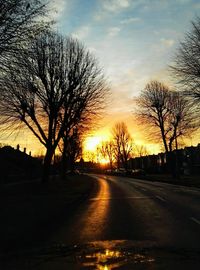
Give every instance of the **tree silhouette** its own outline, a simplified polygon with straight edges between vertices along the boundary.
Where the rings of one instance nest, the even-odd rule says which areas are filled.
[[[21,47],[25,45],[31,38],[42,31],[48,27],[48,23],[41,20],[47,13],[47,1],[39,0],[0,0],[0,68],[6,65],[6,60],[10,58],[21,50]]]
[[[134,148],[134,156],[137,157],[141,157],[149,155],[149,153],[146,147],[147,146],[141,145],[135,145]]]
[[[168,123],[168,126],[171,127],[170,131],[168,135],[168,141],[169,151],[171,151],[174,149],[178,149],[178,139],[183,138],[191,137],[193,134],[198,128],[198,120],[196,116],[195,112],[188,101],[180,92],[170,91],[169,102],[168,107],[169,105],[169,119],[167,119]]]
[[[186,98],[183,97],[180,93],[170,90],[169,87],[160,82],[156,81],[152,81],[147,84],[145,88],[141,93],[137,100],[137,115],[140,122],[152,128],[152,133],[150,128],[148,131],[149,136],[156,140],[158,135],[161,139],[166,153],[173,150],[173,145],[177,147],[177,139],[180,137],[186,137],[194,131],[195,131],[197,127],[197,123],[196,118],[194,112]]]
[[[123,122],[119,122],[115,124],[112,130],[113,140],[115,148],[115,154],[118,166],[119,169],[121,162],[126,172],[128,169],[128,161],[131,156],[131,155],[133,148],[133,142],[131,137],[128,131],[128,129],[125,123]]]
[[[141,122],[147,124],[147,123],[154,128],[158,128],[159,131],[162,139],[165,151],[166,152],[168,152],[168,146],[166,137],[169,132],[170,129],[166,120],[168,117],[170,112],[169,111],[168,105],[169,99],[169,91],[168,87],[161,83],[157,81],[152,81],[147,84],[145,88],[141,93],[138,99],[137,98],[137,103],[138,107],[137,114]]]
[[[17,120],[22,123],[36,136],[39,141],[46,149],[46,153],[44,159],[44,167],[43,182],[48,180],[50,166],[54,152],[61,138],[68,136],[73,128],[93,109],[102,107],[107,89],[105,81],[101,71],[98,66],[94,57],[76,40],[69,38],[65,38],[57,33],[51,32],[46,32],[37,37],[29,44],[28,48],[23,50],[19,56],[15,57],[14,61],[4,73],[0,81],[1,89],[3,89],[0,99],[0,105],[1,119],[2,123],[7,123],[12,122],[13,127]]]
[[[75,163],[79,157],[80,158],[81,158],[82,150],[82,139],[81,128],[80,130],[78,126],[74,128],[73,128],[68,136],[64,138],[64,141],[62,140],[59,146],[60,150],[62,154],[61,167],[61,176],[64,181],[65,178],[65,174],[67,170],[71,170],[69,171],[74,172],[75,168]]]
[[[100,152],[102,156],[104,159],[108,159],[109,161],[110,169],[113,170],[113,168],[115,157],[115,146],[113,141],[111,140],[109,141],[102,142],[99,148],[100,148]]]
[[[186,137],[192,134],[197,128],[197,120],[193,109],[190,105],[187,99],[177,92],[171,90],[165,85],[157,81],[152,81],[148,83],[137,100],[138,107],[136,113],[140,122],[148,127],[150,127],[153,129],[148,129],[148,133],[151,138],[155,140],[157,136],[162,140],[163,144],[166,154],[171,153],[173,149],[178,149],[178,138]]]
[[[172,73],[178,80],[184,90],[186,95],[191,97],[194,102],[199,105],[200,99],[200,18],[197,16],[196,20],[192,21],[192,26],[190,31],[186,33],[185,37],[180,44],[176,54],[174,58],[174,63],[171,67]]]

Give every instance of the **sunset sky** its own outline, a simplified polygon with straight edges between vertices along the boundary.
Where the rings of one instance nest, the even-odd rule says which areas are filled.
[[[152,79],[157,79],[167,83],[172,83],[168,73],[168,66],[172,60],[174,54],[179,42],[190,28],[190,21],[200,14],[200,0],[55,0],[57,1],[50,0],[52,10],[51,15],[57,22],[55,27],[65,35],[70,35],[77,38],[84,43],[87,48],[94,54],[99,61],[99,65],[103,68],[105,75],[109,82],[111,90],[111,98],[110,105],[105,116],[99,124],[99,128],[94,132],[93,136],[98,137],[96,141],[101,139],[105,140],[110,136],[108,132],[116,121],[122,120],[126,122],[133,137],[136,143],[144,143],[144,135],[141,128],[135,124],[133,116],[134,107],[133,98],[138,95],[148,81]],[[29,150],[33,151],[31,142],[27,137],[25,142],[21,137],[21,145]],[[155,152],[160,151],[159,147],[148,142],[150,151]],[[193,140],[193,144],[198,143]],[[20,140],[17,138],[16,143]],[[57,10],[56,14],[53,10]]]

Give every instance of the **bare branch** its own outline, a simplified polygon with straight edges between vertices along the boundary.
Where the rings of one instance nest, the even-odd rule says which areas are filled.
[[[185,36],[184,40],[180,44],[176,54],[174,58],[174,64],[170,67],[173,74],[180,84],[185,94],[193,100],[195,104],[199,106],[200,98],[200,19],[198,16],[192,23],[191,29]]]
[[[138,107],[137,114],[139,121],[148,126],[152,127],[153,132],[148,129],[149,136],[155,140],[156,138],[155,134],[159,136],[163,143],[164,148],[166,153],[173,150],[173,147],[177,146],[177,140],[179,137],[183,137],[197,130],[198,122],[195,115],[195,111],[193,109],[190,105],[187,99],[177,92],[169,90],[169,88],[161,83],[156,81],[153,81],[148,84],[141,94],[137,101]]]
[[[46,0],[0,0],[0,68],[3,68],[11,57],[20,51],[23,46],[31,39],[36,35],[48,28],[49,23],[42,21],[42,18],[48,13]]]
[[[45,163],[50,164],[53,154],[61,139],[67,142],[71,132],[76,127],[90,122],[90,119],[97,115],[102,111],[108,90],[105,80],[101,71],[98,67],[95,58],[76,40],[69,38],[65,38],[57,33],[49,31],[38,36],[31,40],[29,46],[21,51],[21,53],[10,60],[9,68],[5,68],[0,77],[0,86],[2,90],[2,94],[0,98],[0,111],[2,119],[9,117],[11,122],[17,119],[22,122],[30,129],[40,142],[46,147],[47,151],[45,158]]]

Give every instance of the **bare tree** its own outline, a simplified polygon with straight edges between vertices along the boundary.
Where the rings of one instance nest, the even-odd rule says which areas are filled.
[[[192,132],[196,130],[197,124],[196,118],[194,112],[186,98],[179,93],[175,91],[170,90],[166,85],[157,81],[150,81],[145,88],[137,100],[138,107],[138,111],[137,113],[138,117],[141,122],[153,127],[154,133],[149,135],[155,139],[154,135],[158,132],[160,137],[162,140],[165,151],[167,153],[172,150],[172,146],[175,141],[177,141],[178,137],[185,136]]]
[[[78,127],[78,126],[72,129],[71,132],[71,133],[61,141],[60,150],[62,154],[61,167],[61,176],[64,181],[65,177],[65,174],[66,170],[71,170],[69,171],[74,172],[75,168],[75,164],[78,158],[81,158],[82,150],[82,136],[81,131]]]
[[[174,58],[174,63],[171,67],[172,72],[178,80],[184,90],[184,92],[187,96],[191,97],[195,104],[199,105],[200,101],[200,18],[198,17],[192,22],[192,26],[190,31],[186,33],[184,40],[180,44],[180,45]]]
[[[170,96],[168,87],[161,83],[157,81],[151,81],[151,82],[147,84],[145,88],[141,93],[141,94],[137,100],[138,107],[138,111],[137,113],[139,120],[143,123],[148,123],[148,125],[152,127],[157,129],[160,133],[161,137],[164,147],[166,154],[168,151],[168,146],[166,137],[170,130],[170,128],[166,120],[168,117],[170,112],[168,107],[169,97]]]
[[[0,0],[0,69],[5,63],[5,61],[18,51],[28,40],[43,30],[48,26],[47,22],[42,21],[42,17],[47,14],[47,0]]]
[[[169,112],[170,112],[168,120],[167,118],[168,124],[168,126],[171,127],[170,131],[167,138],[168,142],[169,149],[170,153],[173,149],[178,149],[178,139],[192,136],[195,131],[197,130],[198,126],[198,120],[196,117],[194,109],[191,107],[189,101],[179,92],[171,91],[170,94],[168,106],[169,106]]]
[[[48,178],[51,161],[56,148],[61,138],[69,135],[74,126],[79,122],[84,119],[83,116],[95,109],[99,108],[103,103],[107,89],[105,81],[101,71],[98,67],[95,58],[76,40],[69,38],[63,38],[60,34],[49,32],[41,35],[31,42],[30,46],[21,53],[4,73],[0,81],[0,85],[3,90],[0,100],[1,123],[4,123],[20,121],[36,136],[39,141],[46,149],[46,154],[44,160],[44,172],[43,179],[45,182]]]
[[[96,60],[90,53],[86,51],[83,45],[76,40],[70,41],[69,39],[68,51],[68,55],[74,55],[69,60],[70,71],[69,76],[71,85],[69,85],[71,93],[70,100],[71,98],[71,103],[64,104],[64,109],[68,117],[62,119],[62,123],[64,127],[64,132],[62,137],[63,141],[63,171],[65,167],[65,158],[68,154],[68,144],[70,136],[70,133],[73,133],[74,128],[79,130],[80,134],[87,131],[91,129],[91,125],[97,120],[99,116],[103,113],[106,101],[107,89],[103,75],[101,71],[98,67]],[[64,170],[62,174],[64,177]]]
[[[116,123],[112,130],[113,140],[115,148],[115,153],[118,166],[118,168],[120,167],[120,163],[122,163],[123,166],[126,171],[128,170],[128,161],[131,156],[131,155],[133,148],[133,141],[128,131],[128,129],[125,123],[123,122],[118,122],[120,123]]]
[[[149,155],[149,153],[146,147],[147,146],[141,145],[135,145],[134,148],[134,156],[139,157],[141,157]]]
[[[97,156],[95,152],[91,151],[85,151],[85,154],[86,160],[92,163],[95,163],[97,160]]]
[[[104,159],[108,159],[109,161],[110,169],[113,170],[113,168],[115,157],[115,146],[113,141],[111,139],[110,141],[102,142],[100,146],[100,150],[101,154],[102,155]]]
[[[171,153],[173,149],[178,149],[178,138],[186,137],[190,134],[195,131],[197,127],[197,123],[196,118],[194,112],[189,103],[180,93],[173,91],[169,90],[169,88],[163,84],[157,81],[153,81],[149,83],[141,94],[137,101],[138,103],[138,110],[137,114],[140,121],[144,124],[153,128],[153,132],[151,133],[149,128],[148,131],[149,136],[156,140],[158,134],[161,139],[166,153],[166,154]],[[171,162],[169,157],[170,164]]]

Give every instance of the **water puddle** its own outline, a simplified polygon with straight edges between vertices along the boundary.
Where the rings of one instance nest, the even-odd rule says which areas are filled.
[[[200,253],[199,250],[189,250],[165,248],[158,247],[154,242],[146,241],[115,240],[111,241],[101,241],[91,242],[86,244],[69,246],[62,244],[58,244],[46,246],[20,252],[16,254],[10,254],[7,258],[0,257],[0,269],[9,270],[13,269],[18,270],[32,269],[43,270],[68,269],[73,270],[85,269],[86,270],[117,270],[132,269],[137,270],[170,269],[199,269],[200,265],[199,258]]]

